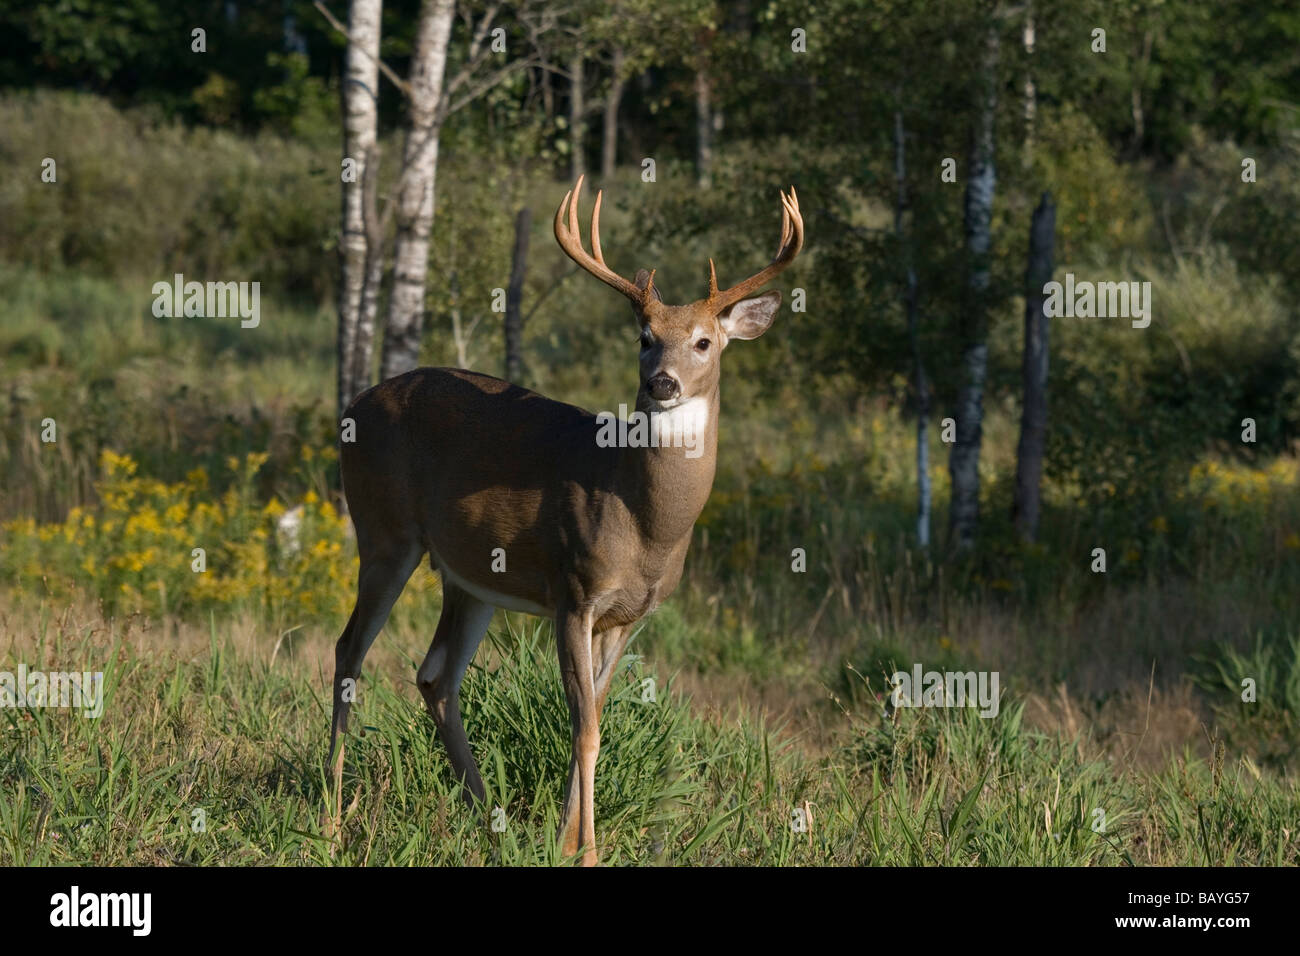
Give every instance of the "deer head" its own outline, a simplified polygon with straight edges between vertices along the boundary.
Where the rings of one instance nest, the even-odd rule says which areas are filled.
[[[665,411],[696,398],[711,398],[716,395],[720,372],[720,355],[732,339],[749,340],[759,337],[770,327],[782,298],[777,289],[746,299],[788,266],[802,248],[804,229],[795,191],[780,196],[783,213],[781,240],[775,257],[765,269],[726,290],[719,290],[713,260],[709,260],[707,296],[687,305],[666,305],[654,284],[654,271],[639,270],[633,282],[617,274],[604,261],[599,235],[599,221],[602,193],[598,192],[591,220],[592,255],[586,252],[580,239],[577,214],[584,179],[580,176],[574,189],[566,194],[555,215],[554,230],[559,246],[583,269],[629,298],[640,332],[640,383],[637,405],[644,410]]]

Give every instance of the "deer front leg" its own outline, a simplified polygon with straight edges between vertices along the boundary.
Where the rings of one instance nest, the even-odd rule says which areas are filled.
[[[581,865],[594,867],[598,862],[595,841],[594,818],[594,777],[599,748],[598,712],[592,663],[591,613],[561,610],[556,619],[557,644],[561,675],[569,707],[572,726],[572,746],[570,767],[561,827],[563,853],[572,856],[585,846]]]

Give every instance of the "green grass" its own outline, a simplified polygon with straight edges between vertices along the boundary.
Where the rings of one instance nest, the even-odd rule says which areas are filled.
[[[0,710],[0,864],[323,864],[342,865],[551,864],[562,862],[554,834],[568,757],[569,727],[548,625],[494,630],[492,666],[472,668],[462,697],[467,724],[490,797],[481,815],[464,806],[428,716],[411,691],[415,659],[385,638],[364,675],[347,750],[341,834],[333,844],[321,834],[328,699],[325,641],[248,642],[233,627],[179,628],[166,643],[136,622],[57,622],[43,614],[30,630],[9,630],[5,659],[104,670],[106,705],[99,720],[50,709]],[[1005,699],[998,718],[980,719],[966,710],[899,711],[895,722],[870,709],[844,718],[840,746],[815,757],[787,734],[742,716],[704,719],[662,678],[653,702],[643,701],[643,679],[660,676],[630,655],[604,715],[596,797],[598,841],[607,864],[854,865],[1062,865],[1231,864],[1294,865],[1300,862],[1296,780],[1260,771],[1248,758],[1226,761],[1220,747],[1208,762],[1184,753],[1147,772],[1084,735],[1050,735],[1026,728],[1020,702]],[[812,818],[804,833],[791,824],[798,810]]]

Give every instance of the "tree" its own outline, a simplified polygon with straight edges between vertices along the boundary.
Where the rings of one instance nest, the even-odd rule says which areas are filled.
[[[376,0],[353,0],[348,22],[360,25],[357,33],[342,25],[320,0],[315,0],[316,9],[347,39],[349,80],[344,103],[345,123],[354,123],[352,146],[365,149],[365,173],[360,178],[361,190],[344,191],[343,228],[345,239],[340,295],[339,392],[340,411],[369,381],[373,327],[385,265],[384,243],[390,223],[396,211],[393,279],[385,322],[380,378],[392,377],[417,366],[423,328],[430,239],[433,220],[438,149],[443,125],[451,115],[540,60],[535,50],[487,70],[488,58],[507,51],[498,22],[499,5],[491,4],[475,19],[474,10],[462,10],[461,19],[470,38],[465,58],[448,79],[446,73],[456,8],[455,0],[422,0],[408,80],[404,81],[378,58],[379,4]],[[372,101],[377,78],[366,71],[369,60],[404,94],[409,108],[400,177],[381,216],[376,210],[378,155],[365,116],[370,107],[359,98],[348,100],[358,85],[369,81]],[[537,40],[549,27],[539,3],[526,5],[516,12],[530,39]],[[365,265],[360,283],[356,275],[362,231],[365,236]],[[365,228],[357,230],[358,206]]]
[[[1046,297],[1044,287],[1052,278],[1055,210],[1050,193],[1044,192],[1033,214],[1026,273],[1023,360],[1023,398],[1012,519],[1022,540],[1031,541],[1036,538],[1040,509],[1040,489],[1046,434],[1049,324],[1045,308]]]
[[[575,181],[586,173],[585,150],[586,123],[589,107],[585,98],[585,58],[581,43],[577,43],[568,57],[568,76],[570,85],[568,122],[570,139],[570,179]]]
[[[913,359],[916,400],[916,459],[918,492],[917,531],[917,545],[924,549],[930,546],[931,493],[927,430],[930,407],[930,391],[919,334],[917,274],[904,226],[909,207],[905,142],[906,134],[902,107],[894,112],[895,166],[897,193],[895,217],[895,234],[903,253],[903,302]]]
[[[363,294],[367,289],[368,260],[382,264],[382,255],[370,256],[373,243],[367,233],[365,186],[368,178],[372,184],[377,176],[378,159],[376,133],[378,108],[378,69],[382,0],[354,0],[350,8],[347,34],[351,38],[346,51],[342,96],[343,123],[342,230],[339,253],[340,257],[337,396],[340,413],[369,383],[373,336],[373,312],[362,335]],[[378,293],[374,283],[369,290]]]
[[[565,32],[568,38],[563,49],[555,51],[556,61],[565,63],[564,69],[554,66],[550,70],[568,79],[570,95],[567,123],[571,181],[586,172],[585,148],[590,117],[602,115],[601,173],[605,178],[613,174],[617,159],[619,131],[619,113],[628,81],[651,67],[689,63],[704,55],[700,49],[711,42],[716,11],[713,4],[687,0],[618,0],[612,3],[596,3],[588,1],[567,11]],[[602,95],[590,96],[591,88],[600,88],[590,75],[593,64],[608,77]]]
[[[522,375],[522,359],[521,355],[523,322],[522,307],[523,288],[526,275],[526,263],[529,235],[532,219],[531,209],[525,206],[519,210],[515,222],[515,230],[510,279],[506,292],[505,333],[505,379],[518,383]]]
[[[621,45],[616,45],[611,52],[610,68],[611,72],[609,89],[605,97],[602,136],[601,175],[606,179],[613,175],[617,160],[618,130],[618,115],[627,79],[627,53]]]
[[[393,282],[386,315],[380,378],[388,379],[416,367],[422,337],[430,234],[434,212],[435,184],[440,130],[445,116],[443,98],[444,75],[455,5],[454,0],[423,0],[408,84],[408,125],[403,156],[403,174],[398,190]],[[485,17],[472,40],[470,56],[476,58],[491,20]]]
[[[952,490],[949,525],[951,542],[960,550],[973,546],[979,520],[979,459],[982,439],[983,395],[988,362],[987,319],[991,279],[992,211],[996,182],[995,151],[995,122],[998,98],[999,12],[995,10],[984,30],[979,73],[975,81],[978,94],[970,148],[964,202],[965,234],[968,259],[966,306],[956,321],[962,346],[959,371],[960,379],[954,412],[956,433],[949,460]]]

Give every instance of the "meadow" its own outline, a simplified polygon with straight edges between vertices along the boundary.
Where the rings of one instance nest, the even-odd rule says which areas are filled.
[[[719,473],[678,590],[637,632],[603,721],[596,799],[602,858],[607,864],[854,865],[1300,865],[1300,461],[1294,452],[1241,456],[1226,442],[1160,446],[1204,410],[1191,396],[1152,431],[1137,432],[1132,415],[1166,383],[1166,353],[1139,355],[1107,392],[1100,385],[1116,332],[1061,330],[1063,427],[1077,432],[1046,481],[1040,540],[1025,545],[1008,529],[1018,410],[1010,401],[990,400],[981,462],[987,537],[976,555],[920,551],[911,538],[916,491],[912,424],[888,390],[866,391],[844,371],[806,367],[775,377],[805,317],[782,314],[763,348],[724,371]],[[441,608],[437,577],[419,569],[367,660],[345,772],[343,829],[333,841],[321,829],[333,643],[350,612],[357,557],[338,491],[331,405],[333,309],[323,292],[285,281],[263,296],[263,322],[255,338],[218,319],[155,319],[139,243],[160,242],[147,223],[100,250],[102,264],[67,270],[11,245],[0,267],[0,369],[0,667],[102,670],[106,695],[101,719],[50,709],[0,708],[0,864],[543,864],[561,862],[553,835],[568,761],[569,727],[549,623],[500,611],[468,677],[462,704],[492,805],[480,816],[465,809],[413,680]],[[635,351],[600,293],[566,285],[530,325],[529,386],[590,409],[615,407],[635,392]],[[1147,267],[1185,358],[1266,351],[1285,296],[1210,252]],[[1003,695],[996,720],[962,709],[887,709],[885,676],[916,661],[936,670],[998,671]],[[196,144],[167,132],[130,190],[162,190],[183,205],[175,179],[201,149],[214,182],[250,161],[221,136]],[[94,238],[71,210],[60,223],[29,209],[26,245],[41,251],[47,232]],[[185,233],[191,255],[270,257],[267,247]],[[936,516],[947,509],[946,448],[930,428]],[[327,204],[316,192],[279,197],[273,175],[265,199],[305,212]],[[442,325],[428,335],[427,364],[455,361]],[[476,340],[480,367],[498,373],[495,331]],[[306,232],[301,219],[260,219],[240,208],[229,219]],[[10,122],[53,123],[44,112],[8,102]],[[488,188],[451,160],[444,175],[469,191]],[[287,166],[314,162],[301,145],[280,154]],[[111,144],[118,113],[95,112]],[[537,177],[537,204],[554,199],[554,184]],[[292,537],[280,525],[289,511],[302,517]],[[1107,571],[1093,570],[1095,547],[1107,550]],[[56,422],[57,440],[41,440],[44,419]]]

